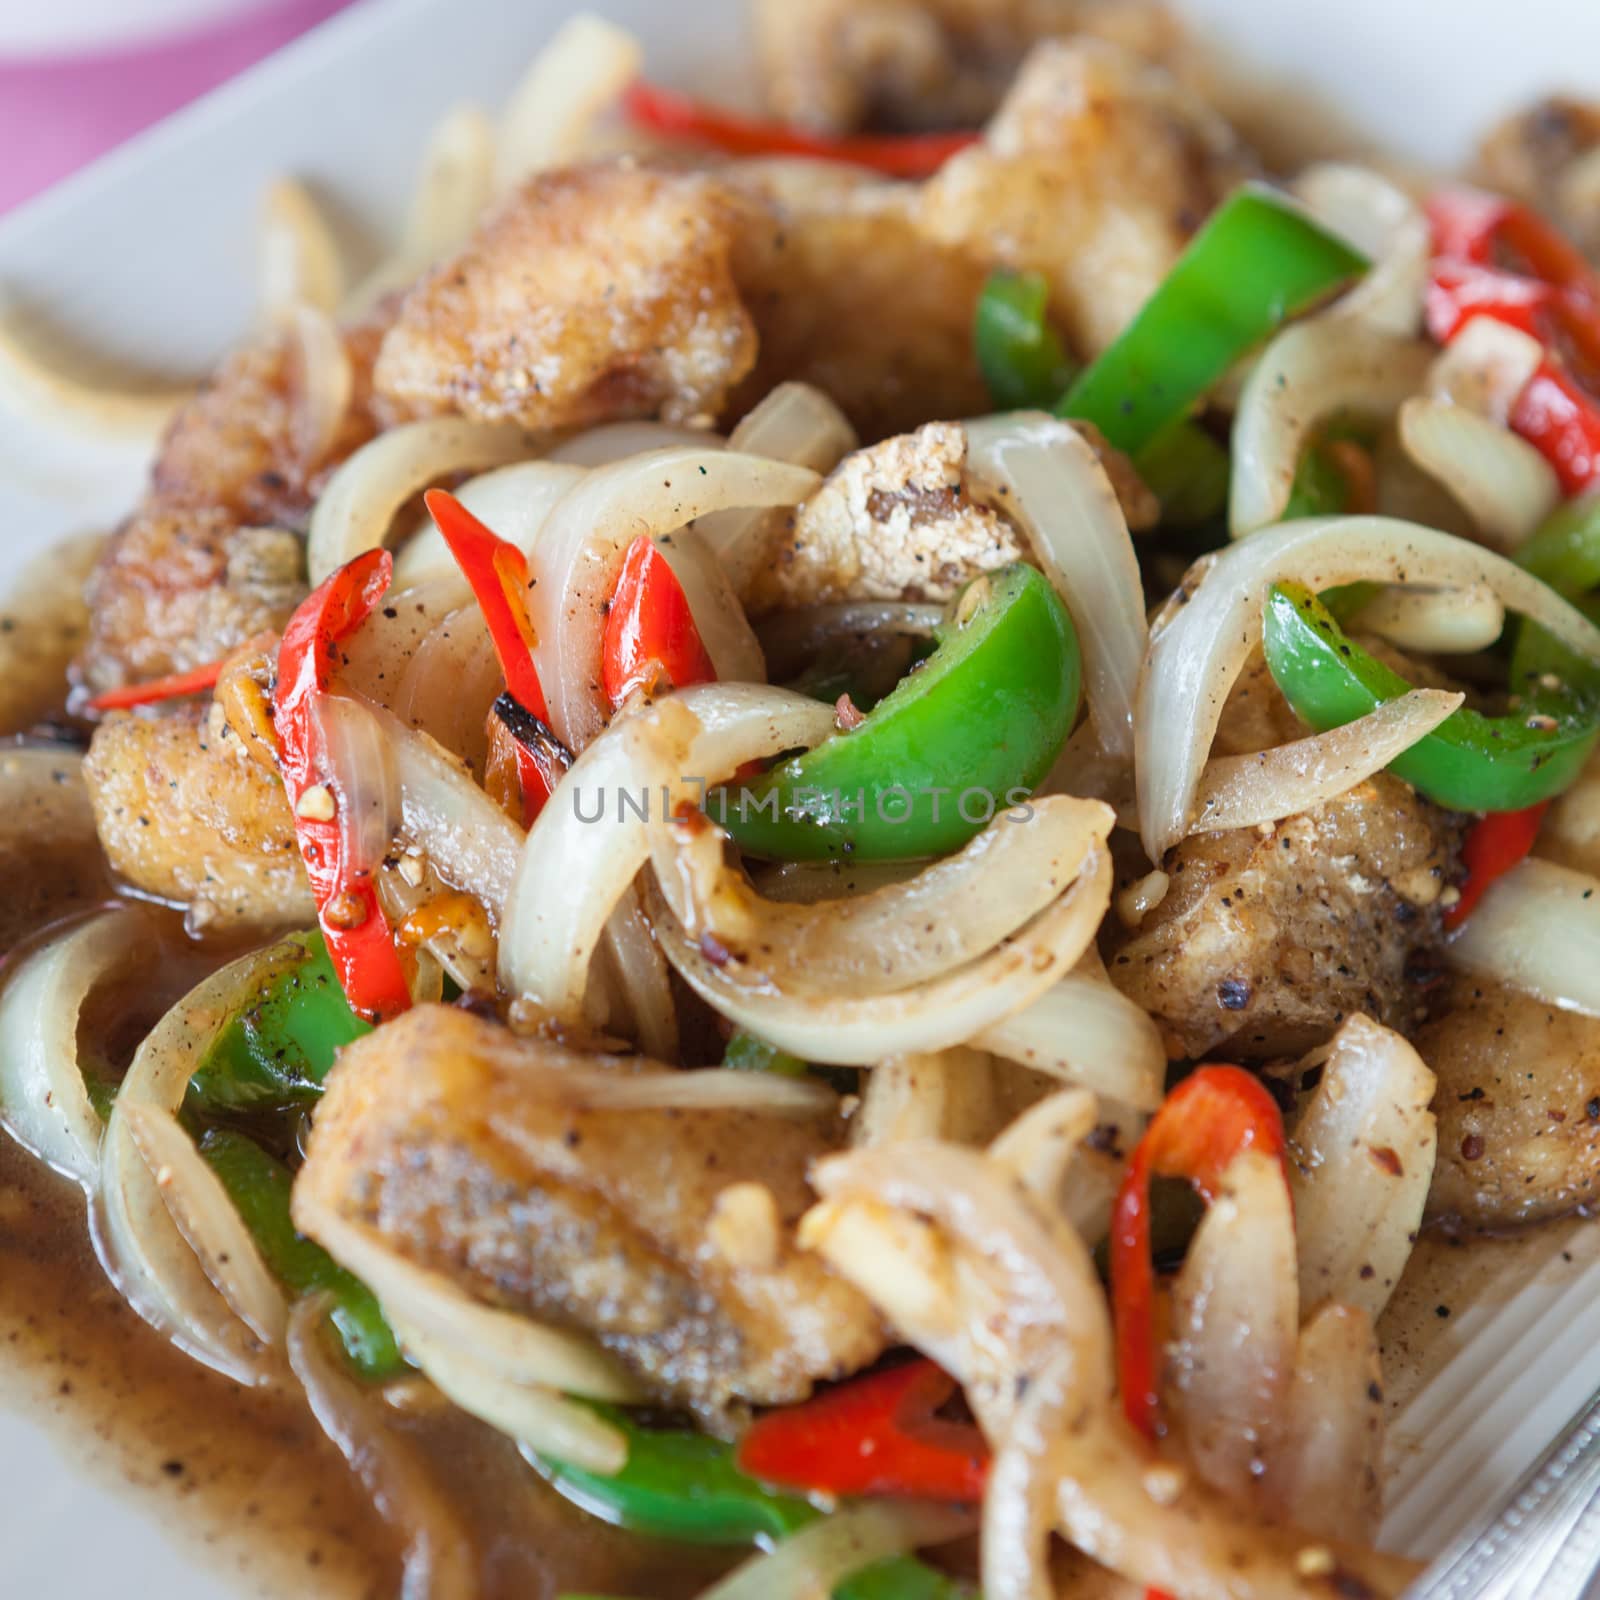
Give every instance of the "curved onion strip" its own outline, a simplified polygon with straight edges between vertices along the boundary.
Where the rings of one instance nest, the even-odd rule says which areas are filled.
[[[1347,411],[1387,419],[1422,388],[1434,354],[1434,346],[1343,319],[1321,317],[1290,326],[1269,344],[1245,386],[1233,424],[1229,528],[1235,540],[1279,520],[1287,508],[1300,458],[1318,422]]]
[[[287,1308],[281,1289],[266,1264],[255,1241],[218,1178],[171,1112],[147,1102],[132,1101],[122,1109],[129,1133],[148,1167],[169,1213],[211,1281],[237,1316],[266,1344],[280,1343],[286,1330]]]
[[[1365,275],[1327,310],[1335,318],[1356,318],[1376,328],[1405,336],[1415,335],[1421,320],[1432,245],[1430,226],[1414,200],[1401,189],[1369,168],[1341,163],[1317,163],[1301,173],[1292,186],[1318,218],[1365,253],[1373,263]]]
[[[1299,1323],[1294,1218],[1281,1162],[1259,1151],[1246,1149],[1229,1164],[1201,1220],[1173,1286],[1172,1317],[1171,1399],[1180,1415],[1188,1456],[1206,1482],[1239,1499],[1249,1495],[1262,1459],[1271,1456],[1292,1377]]]
[[[976,1518],[968,1511],[926,1502],[878,1500],[860,1503],[825,1517],[777,1543],[769,1553],[755,1556],[701,1594],[701,1600],[809,1600],[832,1593],[835,1587],[853,1573],[878,1561],[922,1547],[950,1542],[975,1530]]]
[[[308,471],[320,463],[334,446],[350,406],[354,382],[351,362],[343,339],[329,314],[319,308],[303,305],[292,307],[284,314],[295,393],[294,435],[297,454]]]
[[[504,688],[504,680],[486,624],[475,601],[449,612],[428,631],[414,650],[393,693],[392,708],[400,720],[432,737],[447,751],[467,762],[475,774],[484,771],[488,746],[487,719],[494,702]]]
[[[1505,609],[1493,592],[1480,584],[1462,588],[1386,586],[1355,615],[1353,628],[1377,634],[1403,650],[1425,653],[1466,654],[1490,647],[1499,637],[1505,627]]]
[[[1600,1017],[1600,879],[1538,858],[1529,858],[1491,885],[1446,951],[1449,961],[1460,969],[1519,988],[1561,1008]]]
[[[1137,558],[1118,499],[1092,447],[1068,424],[1040,413],[1021,413],[967,422],[968,470],[975,487],[1023,530],[1042,568],[1065,602],[1082,642],[1086,697],[1103,750],[1124,757],[1132,752],[1134,696],[1147,636],[1144,599]]]
[[[548,451],[547,459],[555,463],[590,468],[610,465],[649,450],[672,448],[723,449],[726,442],[722,436],[710,430],[647,420],[627,420],[594,425],[562,440]]]
[[[1111,862],[1103,844],[1113,818],[1097,805],[1102,815],[1091,823],[1079,875],[1065,893],[988,955],[935,980],[891,993],[860,998],[795,996],[749,989],[726,975],[683,930],[664,903],[651,914],[662,949],[677,972],[714,1009],[767,1040],[808,1060],[836,1064],[866,1064],[899,1053],[947,1048],[968,1041],[993,1024],[1019,1011],[1067,973],[1085,951],[1110,900]]]
[[[395,1331],[408,1355],[452,1403],[535,1453],[552,1456],[585,1470],[608,1476],[618,1473],[626,1463],[628,1452],[624,1435],[592,1411],[569,1400],[550,1388],[514,1382],[476,1363],[450,1340],[423,1331],[402,1318],[394,1318]]]
[[[379,1298],[386,1314],[458,1349],[466,1358],[512,1383],[547,1387],[600,1400],[637,1401],[640,1388],[609,1356],[577,1334],[476,1302],[445,1276],[415,1265],[367,1228],[336,1213],[309,1186],[295,1189],[295,1220]]]
[[[656,541],[656,546],[678,578],[695,625],[720,681],[765,683],[768,678],[762,649],[725,571],[696,528],[690,527]]]
[[[497,465],[528,455],[533,447],[526,432],[514,424],[477,422],[457,417],[442,417],[406,424],[384,432],[353,453],[330,478],[312,511],[307,542],[307,562],[311,584],[316,585],[356,556],[385,542],[395,514],[412,496],[445,475]]]
[[[1531,335],[1489,317],[1474,317],[1459,331],[1430,367],[1425,386],[1428,395],[1474,412],[1495,423],[1505,424],[1521,393],[1545,359],[1544,347]]]
[[[502,118],[495,167],[495,188],[503,190],[519,183],[536,172],[571,160],[582,148],[583,137],[595,117],[614,103],[643,68],[643,50],[634,36],[595,15],[581,13],[567,21],[532,62],[512,94]]]
[[[459,500],[498,535],[517,545],[525,555],[533,556],[536,540],[550,513],[563,496],[583,478],[585,469],[576,465],[545,459],[515,463],[474,477],[454,492]],[[394,587],[401,590],[420,584],[448,583],[464,601],[471,593],[445,542],[429,518],[406,542],[395,561]]]
[[[525,836],[474,781],[465,766],[429,736],[379,708],[368,706],[366,710],[380,735],[398,788],[400,832],[425,851],[430,863],[448,883],[478,898],[497,920],[504,912]]]
[[[743,1070],[706,1067],[625,1074],[602,1072],[577,1081],[575,1072],[570,1092],[575,1103],[592,1110],[698,1110],[719,1109],[756,1111],[771,1115],[813,1116],[836,1109],[837,1097],[827,1085],[815,1079],[785,1077]]]
[[[267,1377],[257,1342],[213,1284],[172,1217],[134,1136],[128,1109],[146,1105],[175,1113],[202,1055],[239,1006],[273,972],[279,952],[271,947],[242,957],[211,976],[170,1009],[140,1047],[118,1093],[102,1144],[100,1185],[95,1198],[96,1243],[109,1274],[136,1312],[207,1364],[247,1384]]]
[[[405,1540],[400,1600],[418,1600],[427,1596],[471,1597],[478,1593],[477,1562],[473,1540],[435,1483],[419,1452],[394,1425],[379,1391],[354,1379],[341,1357],[333,1353],[324,1327],[330,1299],[320,1294],[300,1301],[290,1314],[287,1343],[290,1366],[305,1393],[315,1420],[362,1482],[382,1516]]]
[[[1464,694],[1433,690],[1412,690],[1349,724],[1269,750],[1210,760],[1201,774],[1190,833],[1249,827],[1296,815],[1344,793],[1382,769],[1433,730],[1464,703]]]
[[[542,580],[530,593],[531,619],[539,642],[535,654],[556,733],[576,754],[604,728],[608,715],[598,685],[605,608],[612,595],[628,543],[641,534],[660,537],[711,511],[737,506],[795,504],[814,489],[819,479],[812,471],[749,455],[702,446],[651,450],[591,471],[554,509],[541,539]]]
[[[1331,1300],[1362,1308],[1375,1321],[1382,1311],[1411,1253],[1434,1170],[1437,1125],[1430,1109],[1436,1078],[1407,1040],[1358,1013],[1342,1025],[1327,1051],[1320,1080],[1293,1128],[1290,1182],[1298,1243],[1300,1297],[1306,1309]]]
[[[665,783],[674,797],[687,787],[687,798],[699,799],[695,781],[712,784],[746,761],[819,742],[833,731],[833,710],[790,691],[744,685],[705,685],[673,695],[638,716],[618,721],[578,757],[528,834],[508,897],[500,949],[500,980],[511,995],[532,998],[559,1017],[580,1018],[591,958],[611,912],[649,856],[648,834],[636,809],[660,804]],[[635,810],[624,811],[622,795],[629,795]]]
[[[1083,1141],[1093,1132],[1098,1120],[1098,1100],[1091,1091],[1069,1087],[1047,1096],[1012,1121],[988,1145],[988,1155],[1047,1206],[1058,1206],[1063,1180]],[[874,1072],[869,1084],[876,1085],[882,1067]]]
[[[471,597],[463,595],[456,581],[446,576],[403,591],[391,586],[383,606],[363,622],[340,655],[338,683],[344,691],[386,705],[390,703],[424,640],[447,615]]]
[[[178,409],[193,397],[194,388],[119,388],[82,379],[62,370],[33,352],[18,333],[16,313],[0,310],[0,407],[15,415],[38,419],[67,435],[154,452]]]
[[[609,997],[607,1014],[613,1031],[631,1032],[645,1052],[660,1060],[671,1060],[677,1056],[678,1035],[676,1009],[666,959],[655,940],[637,884],[629,884],[612,911],[605,928],[605,980]]]
[[[393,758],[393,729],[387,716],[381,726],[379,709],[345,695],[329,694],[316,703],[313,711],[320,733],[331,786],[338,799],[338,821],[343,861],[353,873],[374,874],[389,852],[400,822],[401,796]]]
[[[963,1144],[981,1143],[993,1129],[995,1120],[995,1088],[989,1059],[983,1052],[958,1046],[948,1050],[897,1055],[878,1063],[862,1085],[860,1107],[851,1120],[850,1143],[858,1148],[910,1139],[940,1139]]]
[[[853,426],[829,396],[809,384],[788,381],[775,387],[737,424],[729,438],[729,448],[805,467],[827,474],[860,443]],[[738,595],[744,596],[769,557],[774,535],[781,522],[780,514],[767,509],[717,511],[697,524],[698,530],[718,559]]]
[[[1058,898],[1082,863],[1087,832],[1103,809],[1094,803],[1053,796],[1033,803],[1025,820],[1006,814],[996,819],[957,852],[930,865],[903,882],[836,900],[810,904],[764,900],[724,858],[721,831],[710,827],[677,828],[660,822],[651,825],[652,860],[663,897],[686,932],[707,948],[708,935],[731,955],[721,970],[741,985],[824,999],[885,993],[932,981],[991,950]]]
[[[1311,1534],[1365,1543],[1374,1542],[1380,1522],[1384,1435],[1381,1363],[1371,1321],[1363,1310],[1346,1304],[1325,1304],[1310,1319],[1299,1335],[1293,1383],[1288,1395],[1277,1453],[1267,1464],[1264,1485],[1268,1500],[1284,1521]]]
[[[1140,825],[1146,848],[1155,862],[1187,832],[1199,779],[1227,696],[1261,634],[1262,605],[1272,584],[1294,578],[1317,590],[1362,579],[1464,586],[1482,583],[1507,607],[1531,618],[1580,653],[1600,661],[1600,631],[1547,586],[1502,557],[1465,540],[1392,518],[1360,516],[1298,520],[1262,531],[1197,562],[1155,623],[1139,693],[1136,761]]]
[[[262,199],[259,245],[259,302],[263,319],[272,323],[286,321],[300,308],[331,314],[338,306],[343,290],[343,269],[339,249],[325,215],[305,186],[287,177],[270,184]]]
[[[1470,514],[1479,532],[1492,547],[1509,553],[1532,534],[1561,498],[1560,483],[1552,466],[1532,444],[1496,422],[1448,401],[1415,394],[1399,408],[1399,437],[1409,457],[1448,490]]]
[[[1024,1009],[980,1032],[972,1042],[981,1049],[1145,1112],[1155,1110],[1163,1096],[1167,1061],[1158,1028],[1144,1010],[1121,994],[1098,968],[1098,959],[1081,963]]]
[[[491,198],[495,135],[487,115],[478,107],[469,105],[456,108],[436,123],[426,146],[399,247],[352,291],[345,306],[346,315],[360,316],[388,293],[408,286],[428,267],[464,245]]]
[[[1056,1600],[1049,1572],[1049,1542],[1055,1526],[1055,1441],[1070,1430],[1070,1408],[1081,1403],[1070,1382],[1070,1359],[1063,1356],[1047,1362],[1041,1372],[1031,1374],[1027,1389],[996,1448],[985,1488],[980,1543],[982,1591],[986,1600]]]
[[[149,946],[143,918],[124,910],[103,911],[32,955],[10,975],[0,995],[0,1122],[32,1154],[82,1184],[92,1185],[97,1177],[103,1125],[88,1096],[80,1064],[77,1037],[79,1017],[84,1002],[95,986]]]
[[[920,639],[928,638],[943,618],[945,607],[934,604],[868,601],[835,603],[773,613],[762,619],[756,635],[769,660],[769,669],[781,676],[799,672],[807,662],[844,645],[894,635]]]

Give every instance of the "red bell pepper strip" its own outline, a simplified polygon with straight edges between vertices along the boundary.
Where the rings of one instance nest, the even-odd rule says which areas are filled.
[[[623,109],[632,122],[653,133],[690,140],[736,156],[795,156],[851,163],[872,168],[892,178],[922,178],[934,172],[955,154],[977,141],[976,132],[898,136],[822,136],[788,125],[738,115],[639,80],[623,96]]]
[[[181,672],[105,691],[89,699],[86,704],[89,709],[100,712],[118,709],[127,709],[203,692],[215,687],[225,663],[223,658]]]
[[[919,1360],[846,1382],[804,1403],[766,1414],[750,1428],[739,1447],[736,1464],[748,1475],[774,1485],[836,1495],[901,1495],[972,1504],[981,1501],[988,1462],[988,1450],[976,1426],[937,1418],[933,1413],[954,1394],[955,1382],[931,1361]]]
[[[1155,1176],[1183,1178],[1209,1203],[1230,1163],[1244,1151],[1258,1149],[1282,1162],[1286,1140],[1279,1108],[1258,1078],[1236,1066],[1208,1065],[1185,1077],[1166,1097],[1130,1157],[1113,1212],[1111,1235],[1111,1271],[1119,1382],[1125,1416],[1142,1437],[1153,1441],[1160,1429],[1154,1326],[1154,1273],[1150,1248],[1150,1181]]]
[[[334,788],[317,711],[340,656],[340,647],[378,606],[391,581],[392,559],[385,550],[366,552],[335,572],[298,607],[280,642],[274,712],[280,766],[295,819],[296,833],[330,957],[352,1008],[372,1022],[382,1021],[409,1007],[411,999],[403,968],[379,902],[370,869],[348,861],[337,809],[344,801]]]
[[[1600,406],[1563,370],[1548,358],[1524,387],[1512,408],[1509,419],[1514,429],[1538,448],[1555,470],[1564,495],[1571,497],[1591,488],[1600,478]]]
[[[681,585],[672,568],[647,535],[641,535],[630,544],[607,612],[602,641],[602,684],[612,710],[638,688],[650,692],[667,687],[679,689],[716,680],[716,672],[700,636]]]
[[[1443,914],[1444,927],[1451,930],[1462,924],[1493,882],[1507,873],[1529,854],[1550,801],[1546,801],[1517,811],[1487,813],[1473,826],[1465,840],[1462,854],[1467,876],[1460,888],[1460,899]]]
[[[499,537],[450,493],[434,488],[424,495],[425,505],[471,587],[483,615],[509,692],[515,701],[542,724],[548,724],[548,707],[532,653],[537,643],[527,609],[526,597],[530,581],[526,557],[518,546]],[[558,775],[541,755],[521,739],[514,739],[522,791],[524,823],[530,825],[553,791]]]

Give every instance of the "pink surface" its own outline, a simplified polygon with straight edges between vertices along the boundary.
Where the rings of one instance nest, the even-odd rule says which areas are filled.
[[[4,211],[236,73],[342,7],[345,0],[266,0],[260,10],[242,19],[145,48],[55,62],[0,63],[0,101],[8,134],[0,154],[0,211]]]

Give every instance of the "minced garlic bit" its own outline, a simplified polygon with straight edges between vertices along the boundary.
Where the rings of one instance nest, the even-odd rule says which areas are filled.
[[[1164,900],[1170,886],[1170,879],[1167,873],[1157,869],[1132,882],[1118,893],[1115,900],[1115,907],[1120,920],[1131,930],[1139,928],[1144,918]]]
[[[719,1254],[734,1267],[760,1271],[770,1270],[777,1265],[781,1246],[781,1227],[776,1201],[770,1189],[758,1182],[749,1181],[730,1184],[717,1195],[707,1227],[708,1237]]]
[[[401,878],[412,887],[420,886],[423,881],[425,873],[425,864],[418,856],[408,853],[399,858],[397,866]]]
[[[332,821],[336,815],[336,804],[331,790],[325,785],[317,784],[309,787],[300,795],[295,808],[297,816],[307,820],[320,821]]]
[[[1152,1501],[1161,1506],[1170,1506],[1176,1502],[1186,1485],[1187,1474],[1180,1465],[1163,1463],[1149,1468],[1143,1473],[1142,1482],[1145,1492]]]

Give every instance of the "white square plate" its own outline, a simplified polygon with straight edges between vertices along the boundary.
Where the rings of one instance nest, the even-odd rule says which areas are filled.
[[[463,101],[500,103],[530,56],[574,6],[567,0],[366,0],[286,51],[0,223],[0,291],[44,332],[143,372],[200,372],[247,329],[253,306],[252,243],[258,197],[268,180],[290,172],[335,199],[369,249],[395,233],[426,133],[442,114]],[[1523,0],[1511,18],[1500,0],[1347,0],[1337,7],[1268,0],[1187,0],[1207,40],[1316,95],[1402,154],[1441,165],[1466,158],[1472,137],[1500,112],[1554,87],[1600,95],[1600,8],[1559,0]],[[1399,1422],[1398,1498],[1389,1530],[1398,1546],[1426,1554],[1524,1465],[1600,1378],[1600,1275],[1557,1257],[1538,1275],[1518,1262],[1456,1322],[1453,1359],[1425,1385]],[[34,1600],[66,1600],[128,1588],[182,1600],[226,1592],[167,1525],[137,1511],[91,1475],[36,1421],[0,1411],[0,1592]],[[89,476],[25,416],[0,418],[0,578],[53,538],[113,522],[137,494],[144,464],[135,453]],[[735,99],[748,76],[742,0],[598,0],[594,7],[643,37],[654,76]]]

